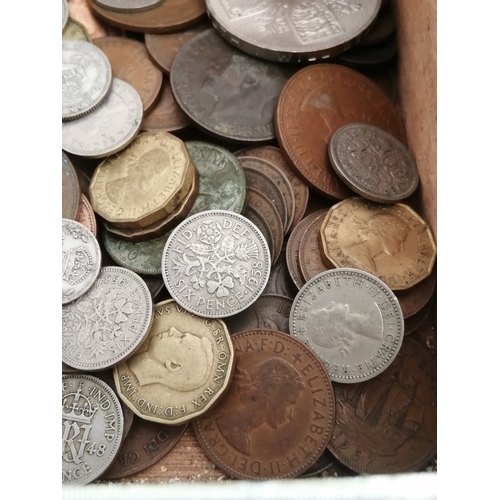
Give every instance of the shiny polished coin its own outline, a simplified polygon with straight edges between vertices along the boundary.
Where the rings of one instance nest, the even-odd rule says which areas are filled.
[[[101,251],[97,240],[90,230],[83,225],[76,221],[62,218],[62,305],[67,304],[77,299],[86,293],[92,286],[97,279],[101,268]]]
[[[89,229],[94,236],[97,236],[97,223],[94,211],[89,201],[86,196],[82,192],[80,203],[80,207],[76,219],[77,222],[79,222]]]
[[[158,100],[162,84],[163,75],[149,60],[148,53],[144,44],[136,40],[119,37],[105,37],[94,40],[94,44],[104,52],[109,60],[113,71],[113,76],[122,80],[133,86],[140,96],[143,106],[143,111],[145,116],[152,109]]]
[[[95,211],[111,224],[127,229],[138,229],[147,227],[169,216],[191,189],[195,171],[183,142],[175,136],[165,132],[151,133],[141,132],[124,151],[106,159],[98,165],[93,175],[90,187],[90,200]]]
[[[192,423],[196,436],[207,456],[219,467],[233,478],[259,480],[296,477],[313,465],[326,448],[332,433],[335,416],[335,400],[332,385],[326,371],[316,356],[302,343],[282,332],[265,330],[249,330],[232,336],[236,357],[235,375],[227,394],[212,412]]]
[[[78,177],[73,165],[65,153],[62,151],[62,218],[67,219],[75,220],[77,216],[79,208],[81,193],[81,189]]]
[[[354,191],[364,197],[373,201],[383,203],[393,203],[409,197],[417,188],[419,181],[419,174],[415,160],[405,146],[389,133],[377,127],[361,123],[352,123],[339,128],[333,135],[329,144],[328,152],[331,163],[338,176]]]
[[[123,431],[123,415],[119,400],[108,385],[96,377],[85,374],[67,374],[62,376],[62,485],[82,485],[87,484],[100,476],[111,463],[118,452],[121,443]]]
[[[97,108],[105,99],[111,89],[112,79],[112,71],[110,63],[103,51],[91,44],[80,40],[62,40],[62,121],[71,120],[82,117]]]
[[[153,306],[150,292],[142,279],[136,273],[121,267],[106,266],[102,268],[98,278],[90,290],[77,300],[62,307],[62,359],[67,365],[83,370],[102,370],[113,366],[134,353],[144,341],[151,327]]]
[[[149,10],[157,7],[166,0],[95,0],[96,4],[106,9],[119,12],[130,13],[135,13]]]
[[[232,379],[234,364],[234,350],[227,328],[223,322],[215,319],[207,320],[190,313],[173,300],[168,300],[155,305],[153,325],[145,343],[136,354],[114,368],[114,376],[120,398],[140,417],[146,420],[173,425],[178,425],[196,418],[215,406],[226,391]]]
[[[173,94],[181,107],[197,127],[209,135],[225,140],[252,143],[272,140],[275,136],[273,121],[274,107],[282,88],[292,73],[290,69],[249,56],[225,43],[212,28],[196,35],[180,48],[173,62],[170,77]]]
[[[69,17],[69,12],[68,7],[67,0],[62,0],[62,30],[64,30],[68,21]]]
[[[331,267],[353,267],[372,273],[383,281],[393,290],[406,290],[430,275],[436,258],[436,245],[430,229],[423,219],[410,207],[401,203],[390,204],[378,204],[357,196],[338,203],[331,208],[321,227],[321,248],[325,264],[329,261]]]
[[[389,367],[397,355],[403,342],[404,332],[404,324],[402,312],[396,297],[386,284],[371,274],[356,269],[340,268],[325,271],[307,282],[301,289],[294,300],[290,316],[290,333],[311,348],[323,362],[333,382],[352,384],[372,379]]]
[[[272,231],[264,216],[257,211],[253,208],[251,206],[247,205],[243,214],[247,218],[261,231],[269,247],[271,257],[275,254],[274,246],[274,240],[273,236]]]
[[[271,263],[268,246],[262,234],[255,225],[246,218],[233,212],[218,210],[210,210],[191,216],[174,229],[166,244],[162,260],[162,274],[167,290],[178,303],[189,311],[200,316],[210,318],[222,318],[234,315],[248,307],[260,296],[267,283],[270,271]]]
[[[327,210],[316,212],[316,217],[311,219],[308,226],[305,230],[300,242],[298,254],[300,268],[306,282],[322,272],[326,271],[328,268],[322,261],[320,249],[321,243],[319,235],[321,226],[324,219],[328,212]]]
[[[158,6],[148,11],[134,13],[126,12],[117,12],[106,9],[98,5],[96,0],[88,0],[91,11],[99,18],[113,26],[124,29],[128,31],[146,33],[167,33],[177,31],[195,24],[202,19],[206,12],[205,0],[166,0]]]
[[[62,39],[69,39],[85,41],[85,42],[92,43],[92,40],[86,29],[84,25],[73,19],[69,18],[65,28],[64,29],[62,35]]]
[[[198,196],[189,216],[207,210],[227,210],[241,214],[246,203],[247,185],[245,175],[237,158],[227,149],[211,143],[200,141],[186,141],[185,144],[190,156],[200,175],[200,187]]]
[[[114,154],[122,150],[132,141],[139,131],[143,113],[142,103],[139,94],[131,85],[114,77],[111,90],[108,96],[101,106],[91,113],[80,118],[62,124],[62,148],[70,153],[91,158],[100,158]]]
[[[380,10],[381,0],[336,1],[322,0],[313,3],[300,0],[291,0],[286,3],[280,3],[269,0],[259,0],[251,2],[244,0],[207,0],[207,9],[213,24],[223,38],[243,51],[255,56],[273,61],[294,63],[321,60],[338,54],[347,48],[368,28]]]

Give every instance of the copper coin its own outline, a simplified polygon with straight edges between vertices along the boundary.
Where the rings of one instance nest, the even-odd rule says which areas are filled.
[[[429,318],[434,306],[433,301],[429,301],[419,312],[415,314],[408,318],[404,318],[404,332],[406,336],[414,332],[421,327],[428,318]]]
[[[286,256],[286,246],[284,245],[277,261],[272,267],[268,282],[264,290],[263,294],[275,294],[285,296],[293,299],[297,292],[294,282],[293,282],[287,267]]]
[[[204,21],[188,29],[169,34],[155,34],[145,33],[145,43],[151,59],[154,64],[163,72],[170,73],[173,61],[179,49],[195,35],[213,26],[208,21]]]
[[[97,236],[97,223],[95,214],[89,200],[82,192],[80,200],[80,205],[76,220],[85,226],[91,231],[94,236]]]
[[[339,179],[331,166],[328,156],[328,146],[331,138],[337,129],[348,123],[356,122],[372,124],[386,130],[402,142],[405,142],[405,132],[400,118],[394,106],[383,92],[366,77],[350,69],[335,64],[317,64],[300,70],[289,79],[283,88],[278,100],[275,115],[275,128],[280,147],[290,163],[306,183],[315,190],[329,199],[340,200],[353,195],[352,191]]]
[[[247,166],[255,163],[250,160],[240,158],[240,164],[243,169],[247,183],[248,188],[253,188],[258,191],[269,199],[277,209],[281,219],[284,231],[288,221],[286,200],[280,188],[273,179],[260,170],[251,166]]]
[[[101,479],[117,479],[122,478],[143,470],[157,462],[169,452],[177,443],[182,436],[188,424],[177,426],[172,426],[145,420],[140,418],[136,418],[127,437],[123,442],[116,457],[104,474],[101,477]]]
[[[275,253],[271,256],[272,264],[275,264],[281,252],[284,237],[283,226],[280,216],[276,208],[269,199],[258,191],[250,187],[248,189],[247,204],[262,215],[267,221],[272,232],[274,244],[274,249]]]
[[[328,448],[340,462],[356,472],[365,474],[398,473],[420,470],[435,457],[437,446],[437,378],[435,357],[418,341],[411,338],[405,338],[397,357],[386,370],[376,377],[363,383],[353,384],[335,384],[335,393],[337,408],[335,429]]]
[[[273,235],[271,229],[264,216],[259,212],[253,208],[247,205],[243,214],[246,217],[257,226],[262,233],[268,244],[271,256],[273,256],[275,252],[274,247],[274,240]]]
[[[270,162],[261,158],[249,156],[238,156],[239,159],[242,166],[252,168],[261,172],[275,182],[283,195],[286,207],[286,225],[284,222],[284,229],[285,235],[289,231],[292,222],[292,218],[295,212],[295,198],[293,189],[290,182],[283,172],[280,169]]]
[[[302,218],[305,212],[309,196],[309,189],[305,183],[296,174],[279,148],[272,146],[257,146],[240,149],[234,153],[236,157],[245,156],[252,156],[264,159],[276,166],[286,175],[292,186],[295,198],[295,212],[291,215],[292,221],[289,231],[296,227],[296,226]]]
[[[91,11],[99,18],[114,26],[135,32],[152,33],[165,33],[177,31],[181,29],[195,24],[204,17],[206,11],[205,0],[168,0],[156,8],[144,12],[134,13],[126,13],[111,11],[97,5],[94,0],[88,0]]]
[[[262,294],[250,307],[238,314],[224,319],[224,321],[231,335],[248,330],[261,329],[271,330],[289,333],[289,320],[290,312],[293,301],[291,298],[279,295],[268,295]]]
[[[80,22],[86,29],[91,39],[118,34],[116,29],[109,26],[97,20],[90,9],[89,4],[86,0],[67,0],[68,4],[69,12],[71,19]]]
[[[153,108],[160,96],[160,92],[163,76],[162,72],[152,64],[148,57],[148,53],[144,44],[138,41],[130,39],[117,37],[104,37],[95,40],[94,45],[101,49],[105,54],[109,60],[112,68],[113,77],[123,80],[133,86],[140,96],[143,106],[143,111],[145,116]]]
[[[251,330],[232,336],[236,355],[236,369],[233,381],[226,396],[213,410],[210,414],[193,423],[196,436],[207,456],[226,473],[235,478],[264,480],[296,477],[309,468],[324,451],[332,433],[335,410],[335,400],[329,376],[319,360],[308,347],[285,333],[265,330]]]
[[[182,111],[174,97],[169,82],[165,78],[161,88],[159,100],[149,113],[143,120],[141,126],[141,130],[151,132],[175,132],[184,129],[189,126],[191,122],[187,115]]]
[[[81,197],[81,189],[77,174],[71,162],[66,154],[62,151],[62,218],[76,220],[79,208],[79,205]]]
[[[312,218],[301,239],[299,246],[299,265],[305,280],[308,281],[320,273],[329,269],[323,262],[321,256],[319,233],[320,231],[321,225],[328,211],[317,212],[315,218]]]

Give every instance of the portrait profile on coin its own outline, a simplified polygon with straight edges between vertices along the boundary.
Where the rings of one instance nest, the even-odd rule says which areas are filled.
[[[237,368],[233,380],[238,384],[237,389],[241,406],[217,417],[216,422],[221,433],[231,446],[245,455],[250,455],[252,450],[251,433],[266,423],[271,429],[275,430],[292,418],[291,412],[301,393],[305,388],[298,371],[289,363],[276,357],[265,360],[256,365],[250,373]]]
[[[128,365],[136,377],[141,387],[151,384],[160,384],[177,391],[190,391],[201,387],[208,381],[214,362],[214,355],[211,342],[206,338],[187,332],[182,332],[172,326],[167,330],[151,337],[148,349],[134,356],[128,360]]]

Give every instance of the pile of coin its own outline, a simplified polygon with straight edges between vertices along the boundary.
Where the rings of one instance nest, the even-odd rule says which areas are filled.
[[[263,480],[318,474],[329,468],[339,475],[419,471],[436,456],[436,367],[432,321],[436,283],[436,243],[417,206],[418,168],[406,145],[405,129],[394,103],[394,68],[365,51],[395,41],[389,2],[370,0],[304,2],[168,0],[63,0],[62,231],[62,352],[63,484],[87,484],[96,479],[111,480],[135,474],[161,460],[179,441],[189,425],[206,456],[231,478]],[[354,68],[364,56],[371,71],[364,74]]]

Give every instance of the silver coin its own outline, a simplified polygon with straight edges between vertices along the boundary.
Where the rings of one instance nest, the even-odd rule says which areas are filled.
[[[106,9],[115,11],[119,12],[132,13],[140,12],[152,9],[162,4],[165,0],[95,0],[96,4]]]
[[[114,154],[125,148],[134,138],[138,134],[143,114],[143,108],[141,99],[137,91],[129,84],[114,77],[111,90],[106,99],[99,108],[80,118],[62,123],[62,148],[70,153],[91,158],[100,158]]]
[[[312,2],[301,0],[289,0],[285,2],[278,2],[274,0],[206,0],[207,11],[215,28],[227,42],[252,55],[265,59],[281,62],[309,62],[337,55],[351,46],[358,36],[369,27],[377,15],[381,4],[381,0],[319,0]]]
[[[104,52],[92,44],[81,40],[62,40],[62,121],[72,120],[83,116],[98,107],[106,98],[111,88],[112,78],[112,71],[110,63]]]
[[[392,203],[400,201],[410,196],[417,188],[419,181],[419,175],[416,163],[409,151],[399,140],[381,128],[363,123],[352,123],[339,128],[333,135],[330,141],[328,150],[330,161],[335,171],[339,176],[353,191],[370,200],[383,203]]]
[[[69,11],[68,7],[67,0],[62,0],[62,29],[63,31],[69,18]]]
[[[400,350],[404,336],[404,323],[403,316],[397,297],[381,280],[364,271],[348,268],[339,268],[323,272],[308,281],[300,290],[293,303],[290,315],[290,333],[303,342],[317,354],[328,371],[332,381],[344,383],[356,383],[365,381],[375,377],[390,365]]]
[[[86,293],[92,286],[98,277],[101,267],[102,254],[97,240],[90,230],[81,223],[68,219],[62,218],[62,304],[64,305],[77,299]]]
[[[132,355],[143,343],[152,325],[153,302],[148,288],[143,279],[130,270],[120,267],[107,266],[102,268],[99,276],[92,288],[83,296],[62,308],[62,360],[69,366],[83,370],[100,370],[111,367]]]
[[[162,258],[162,274],[167,289],[174,300],[187,310],[202,317],[213,318],[222,318],[234,315],[250,306],[260,296],[268,281],[271,265],[269,249],[264,237],[258,228],[244,216],[229,211],[211,210],[191,216],[175,228],[167,241]]]
[[[86,485],[104,473],[115,457],[119,449],[122,439],[124,423],[122,410],[118,398],[111,388],[103,381],[93,376],[85,374],[62,375],[62,485]]]

